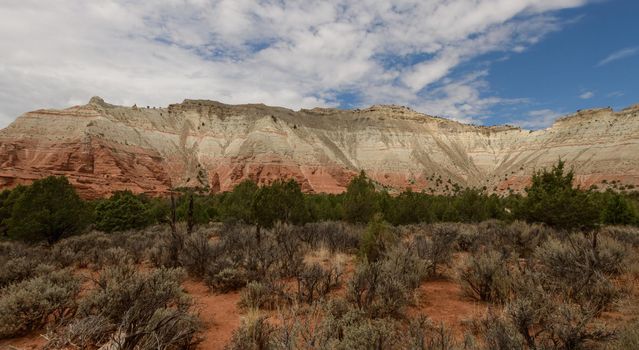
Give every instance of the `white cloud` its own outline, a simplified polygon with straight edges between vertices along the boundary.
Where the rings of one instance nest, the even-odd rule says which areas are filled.
[[[54,1],[8,0],[0,4],[0,127],[6,125],[20,113],[42,107],[62,107],[88,100],[91,95],[100,95],[113,104],[166,105],[187,98],[208,98],[230,103],[262,102],[294,108],[337,105],[339,92],[348,91],[361,95],[361,104],[392,103],[408,105],[426,112],[467,120],[485,112],[491,105],[509,102],[486,95],[485,72],[472,73],[463,77],[450,77],[458,66],[481,54],[494,51],[521,52],[561,25],[551,11],[583,5],[588,0],[407,0],[394,2],[378,0],[350,1],[346,0],[274,1],[230,0],[109,0],[97,1],[63,0]],[[389,65],[390,60],[405,63]]]
[[[476,117],[486,113],[490,106],[497,104],[509,104],[523,101],[519,100],[507,100],[495,97],[482,97],[480,91],[487,90],[487,82],[483,79],[487,76],[487,71],[479,71],[467,75],[457,80],[451,80],[447,79],[442,86],[435,88],[425,97],[415,103],[416,108],[438,116],[445,116],[461,122],[479,124],[482,122]]]
[[[589,99],[595,96],[594,92],[590,91],[586,91],[579,95],[579,98],[584,99]]]
[[[557,119],[563,115],[563,113],[548,109],[542,109],[540,110],[535,110],[528,112],[528,116],[524,119],[520,119],[511,121],[511,124],[519,126],[526,129],[539,129],[546,128],[552,125]]]
[[[634,56],[635,55],[639,53],[639,47],[628,47],[630,48],[625,48],[614,52],[609,55],[598,63],[596,66],[598,67],[606,65],[615,61]]]
[[[607,94],[606,97],[610,98],[614,98],[623,97],[625,94],[621,91],[614,91]]]

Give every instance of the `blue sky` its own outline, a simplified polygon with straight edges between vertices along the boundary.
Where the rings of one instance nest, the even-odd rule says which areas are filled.
[[[375,104],[401,104],[425,113],[477,124],[513,124],[534,129],[547,127],[558,117],[585,108],[613,106],[616,110],[639,102],[639,27],[636,23],[639,2],[631,0],[365,0],[155,0],[51,1],[27,0],[7,0],[0,3],[0,113],[0,128],[7,125],[23,112],[44,107],[60,108],[85,103],[95,94],[114,104],[163,106],[190,98],[204,98],[229,103],[263,103],[293,108],[332,107],[357,108]]]
[[[630,0],[619,0],[595,3],[576,9],[561,11],[559,15],[567,22],[572,22],[520,54],[508,55],[508,59],[491,65],[490,74],[487,79],[493,91],[503,98],[514,98],[523,97],[529,99],[528,103],[494,108],[490,117],[484,121],[490,124],[501,123],[518,114],[523,120],[531,111],[549,110],[549,114],[568,114],[580,109],[610,106],[616,110],[639,103],[639,27],[635,18],[639,12],[639,2]],[[488,58],[494,60],[501,55],[495,54]],[[527,118],[533,123],[535,118]]]

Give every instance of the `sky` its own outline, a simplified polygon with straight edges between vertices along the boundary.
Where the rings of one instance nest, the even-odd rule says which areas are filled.
[[[635,18],[639,12],[639,1],[633,0],[315,0],[298,1],[284,0],[98,0],[4,0],[0,2],[0,127],[4,127],[24,112],[41,108],[63,108],[87,103],[93,95],[117,105],[164,106],[187,99],[209,99],[231,104],[262,103],[294,109],[320,107],[358,108],[378,104],[404,105],[424,113],[480,125],[514,124],[530,130],[549,127],[556,118],[580,109],[610,106],[617,110],[639,102],[639,27]]]

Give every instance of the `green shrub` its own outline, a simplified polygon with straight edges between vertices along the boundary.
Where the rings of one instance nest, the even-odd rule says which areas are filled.
[[[498,238],[499,244],[517,253],[520,257],[529,258],[537,247],[551,236],[552,232],[549,228],[541,224],[530,224],[520,221],[515,221],[507,226],[506,230],[502,231],[504,234]]]
[[[506,261],[502,258],[500,254],[491,250],[482,250],[470,256],[465,264],[459,272],[459,276],[462,286],[462,290],[467,296],[477,300],[492,302],[504,302],[508,296],[511,286],[511,280]]]
[[[132,229],[138,229],[146,226],[152,223],[153,219],[144,201],[129,191],[120,191],[115,193],[108,199],[102,200],[95,206],[95,225],[96,229],[106,232],[122,231]]]
[[[411,299],[411,291],[403,282],[400,276],[396,276],[389,273],[383,267],[382,262],[375,262],[371,263],[365,262],[358,266],[347,286],[347,293],[346,298],[350,302],[358,309],[373,317],[400,316],[404,307],[410,303]]]
[[[72,315],[75,310],[75,299],[79,291],[80,284],[78,279],[72,276],[69,270],[61,270],[8,286],[0,291],[0,338],[12,337],[24,334],[33,330],[40,329],[50,322],[58,322]]]
[[[619,194],[614,194],[610,193],[604,205],[601,215],[601,220],[603,224],[612,225],[631,225],[639,223],[639,216],[636,208],[630,200]]]
[[[610,278],[618,275],[622,272],[627,251],[623,246],[613,239],[599,235],[589,239],[581,235],[573,235],[562,241],[551,239],[536,250],[535,256],[540,263],[539,270],[548,275],[543,281],[546,288],[554,290],[556,294],[560,294],[571,301],[588,308],[598,315],[616,301],[621,295]]]
[[[196,343],[196,336],[200,328],[198,318],[190,312],[191,304],[190,298],[184,293],[180,284],[185,274],[183,270],[162,268],[146,273],[139,272],[129,265],[106,268],[96,282],[96,288],[79,303],[78,314],[82,317],[98,316],[106,319],[117,331],[110,337],[119,348],[128,349],[146,348],[177,349],[192,349]]]
[[[551,288],[546,288],[546,282],[550,277],[541,272],[528,269],[513,277],[513,293],[500,316],[491,311],[488,316],[483,322],[483,336],[489,349],[583,349],[598,348],[614,334],[596,320],[601,311],[600,305],[595,301],[596,297],[591,296],[589,301],[575,300],[571,296]]]
[[[11,212],[16,198],[20,196],[16,193],[22,191],[27,187],[19,185],[11,190],[7,189],[0,191],[0,237],[4,238],[8,237],[8,220],[11,216]],[[13,196],[11,196],[11,192],[15,192]]]
[[[298,301],[301,302],[312,303],[317,299],[326,296],[331,290],[339,285],[342,272],[340,269],[334,267],[326,269],[316,263],[311,265],[306,265],[296,274]]]
[[[218,271],[206,273],[205,282],[209,287],[211,289],[222,293],[226,293],[240,289],[247,285],[250,281],[246,272],[240,268],[227,267]]]
[[[622,272],[623,262],[627,254],[626,248],[613,239],[600,235],[595,239],[589,239],[579,234],[575,234],[563,241],[552,239],[546,242],[535,251],[535,256],[540,262],[548,275],[560,283],[573,287],[587,285],[598,273],[608,276],[613,276]]]
[[[498,350],[525,350],[524,340],[513,324],[506,319],[498,316],[491,312],[486,319],[482,320],[482,328],[485,344],[485,349]]]
[[[185,238],[184,234],[178,231],[175,236],[168,230],[157,232],[155,240],[152,242],[151,247],[146,249],[146,254],[153,265],[158,268],[163,267],[175,267],[179,266],[180,253],[183,247],[181,240]]]
[[[620,242],[629,245],[636,248],[639,247],[639,228],[632,226],[607,226],[602,229],[602,235],[610,237]]]
[[[176,208],[176,214],[178,221],[187,222],[189,221],[189,211],[192,216],[193,224],[203,225],[208,223],[217,218],[218,214],[216,210],[218,205],[215,197],[208,195],[195,194],[193,190],[188,190],[177,199]],[[166,215],[166,213],[162,215],[155,214],[151,216],[161,220],[155,220],[161,222]],[[191,207],[190,203],[191,195],[193,198],[193,203]]]
[[[54,243],[63,237],[81,232],[88,224],[90,215],[85,204],[76,193],[74,188],[64,176],[59,177],[49,177],[35,181],[30,185],[19,191],[12,191],[7,201],[12,202],[11,215],[5,222],[8,228],[8,234],[11,238],[32,242],[36,242],[45,240],[50,243]]]
[[[201,322],[198,317],[194,314],[182,309],[170,307],[162,307],[157,309],[149,316],[145,310],[136,314],[132,313],[127,314],[125,325],[121,328],[129,330],[125,339],[122,345],[122,349],[156,349],[181,350],[196,349],[199,340],[197,335],[201,328]]]
[[[590,193],[582,190],[573,188],[573,179],[574,175],[572,170],[565,173],[563,161],[559,161],[551,170],[543,169],[533,174],[531,186],[526,189],[527,195],[522,201],[516,212],[516,216],[529,222],[542,222],[559,229],[570,230],[590,230],[599,223],[599,210]]]
[[[555,346],[561,349],[583,349],[590,345],[595,344],[599,345],[608,341],[614,337],[614,332],[609,329],[601,322],[596,321],[594,314],[580,306],[573,304],[559,304],[546,327],[548,330],[548,334],[544,342],[545,347]]]
[[[180,252],[179,260],[181,265],[187,270],[192,277],[199,278],[204,278],[208,269],[210,264],[215,262],[215,261],[221,253],[220,250],[220,246],[211,242],[208,235],[200,232],[195,232],[184,239],[184,247]]]
[[[321,303],[301,308],[295,308],[285,312],[277,323],[278,327],[273,330],[269,337],[269,348],[284,349],[312,348],[317,349],[389,349],[412,350],[416,349],[443,350],[478,349],[473,338],[467,336],[462,345],[456,342],[451,331],[447,329],[442,325],[434,325],[426,317],[422,316],[400,320],[392,318],[370,318],[369,314],[361,310],[351,308],[349,304],[340,299],[332,299]]]
[[[53,261],[63,267],[69,267],[73,266],[81,268],[90,267],[99,269],[103,260],[103,256],[106,251],[114,246],[112,238],[102,233],[94,233],[66,238],[56,243],[51,249],[50,254]]]
[[[612,349],[617,350],[635,349],[639,348],[639,321],[635,321],[623,328],[618,334],[616,338],[613,342]]]
[[[106,318],[102,316],[89,316],[72,320],[58,332],[54,332],[47,335],[48,340],[45,349],[62,349],[75,347],[81,349],[89,349],[97,345],[106,343],[109,339],[112,333],[115,332],[114,325]]]
[[[133,259],[128,252],[124,249],[119,247],[114,248],[109,248],[104,251],[101,255],[99,264],[101,267],[108,266],[114,266],[124,264],[133,265]]]
[[[374,262],[381,258],[387,247],[396,239],[390,231],[390,228],[386,222],[384,222],[381,214],[376,214],[369,224],[360,242],[359,255],[361,259],[364,259],[370,262]]]
[[[227,231],[222,232],[218,250],[220,252],[216,259],[208,265],[205,278],[206,283],[214,290],[230,290],[240,288],[252,281],[262,281],[267,278],[282,278],[295,277],[301,271],[304,253],[307,248],[299,238],[298,229],[286,224],[276,224],[271,230],[262,230],[260,236],[255,235],[257,231],[255,227],[242,226],[238,225],[229,227]]]
[[[307,248],[299,238],[299,228],[288,224],[284,224],[277,222],[271,230],[270,235],[273,239],[275,244],[273,249],[276,249],[277,263],[275,274],[280,277],[291,277],[296,276],[303,266],[304,255],[307,249]]]
[[[277,348],[275,346],[274,334],[277,330],[277,328],[268,323],[266,316],[253,315],[243,320],[239,328],[234,331],[232,339],[229,345],[225,346],[227,350],[265,350]]]
[[[418,288],[428,275],[430,268],[427,262],[420,258],[416,250],[412,245],[406,244],[397,244],[386,252],[384,259],[382,261],[382,269],[389,275],[400,279],[401,283],[411,290]]]
[[[5,287],[10,284],[14,284],[33,277],[40,276],[53,272],[55,270],[54,266],[47,264],[41,264],[39,263],[31,257],[17,257],[9,260],[3,264],[3,268],[0,271],[0,289]]]
[[[415,241],[420,258],[428,260],[430,271],[430,275],[432,276],[436,275],[438,266],[450,263],[457,239],[458,235],[458,230],[456,226],[448,224],[438,224],[432,226],[431,237],[417,236],[415,237]]]
[[[346,323],[343,328],[343,339],[335,340],[330,344],[336,349],[344,350],[357,349],[365,350],[366,349],[391,349],[399,346],[402,340],[398,330],[398,326],[397,322],[391,319],[376,319],[368,320],[360,319],[359,321]]]
[[[341,252],[351,252],[359,247],[362,234],[360,227],[342,222],[329,221],[325,222],[309,223],[303,226],[298,232],[300,240],[305,243],[316,248],[322,245],[329,249],[330,253]]]
[[[120,321],[125,314],[131,309],[157,308],[166,306],[172,303],[181,307],[189,305],[189,301],[180,284],[185,275],[182,269],[157,269],[147,273],[137,272],[132,265],[120,265],[106,268],[100,275],[96,283],[97,288],[79,302],[79,312],[81,316],[96,315],[102,315],[113,321]]]
[[[347,221],[353,223],[367,223],[372,220],[374,215],[380,210],[376,192],[373,182],[367,178],[363,170],[359,175],[353,178],[349,184],[345,193],[343,202],[344,218]]]
[[[431,321],[425,316],[420,316],[411,320],[410,319],[408,331],[409,333],[407,337],[408,343],[404,348],[407,349],[441,350],[453,350],[462,348],[457,345],[457,344],[451,331],[446,328],[443,324],[437,325],[433,325]],[[465,349],[475,349],[469,344],[463,347]]]
[[[477,225],[459,225],[458,227],[457,248],[459,251],[463,251],[467,252],[476,251],[481,243],[481,237],[478,230]]]
[[[248,309],[262,309],[273,310],[290,303],[291,299],[284,290],[282,285],[271,282],[260,282],[254,281],[247,284],[245,288],[241,291],[240,296],[239,306]]]
[[[269,185],[260,187],[255,194],[252,201],[254,215],[256,224],[261,227],[270,228],[277,222],[300,224],[304,223],[308,219],[309,215],[305,205],[304,198],[299,185],[295,180],[292,179],[287,181],[277,180]]]
[[[256,183],[251,180],[245,180],[233,188],[233,191],[223,195],[221,202],[221,209],[222,219],[227,222],[231,221],[236,222],[242,222],[246,224],[251,224],[255,222],[255,216],[253,202],[254,197],[259,189]]]
[[[409,188],[395,197],[390,197],[390,205],[387,206],[384,211],[384,217],[390,222],[395,225],[402,225],[415,224],[421,222],[430,222],[433,218],[433,211],[430,205],[431,197],[427,196],[422,193],[413,192],[411,188]]]

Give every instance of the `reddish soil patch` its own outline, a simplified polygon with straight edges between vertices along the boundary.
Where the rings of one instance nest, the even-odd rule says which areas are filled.
[[[203,341],[200,343],[198,348],[210,350],[223,349],[226,344],[230,341],[233,332],[240,324],[240,313],[237,304],[240,298],[239,292],[223,294],[216,294],[209,292],[208,288],[201,282],[188,281],[183,284],[186,291],[194,298],[195,306],[199,313],[201,319],[204,323]]]
[[[18,349],[22,350],[41,349],[47,342],[45,338],[40,335],[41,334],[36,332],[29,335],[17,338],[10,339],[0,340],[0,350],[14,350]]]
[[[417,306],[407,310],[410,315],[424,314],[437,324],[442,323],[449,329],[459,338],[463,337],[464,332],[467,328],[466,322],[484,315],[487,310],[487,305],[469,299],[463,296],[460,285],[453,281],[445,280],[436,280],[427,282],[418,287]]]
[[[610,310],[603,312],[599,319],[599,320],[616,327],[623,327],[639,320],[639,278],[636,277],[630,274],[619,276],[616,281],[615,285],[623,290],[628,294],[616,303],[616,305]]]

